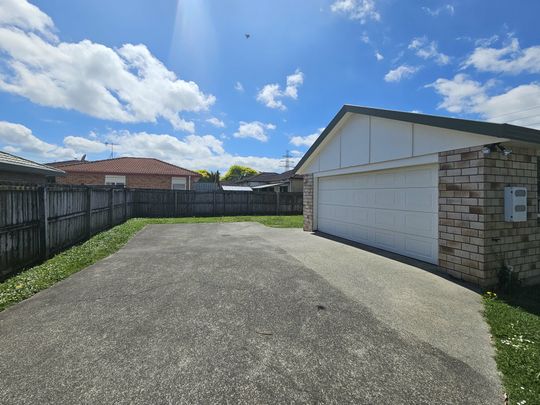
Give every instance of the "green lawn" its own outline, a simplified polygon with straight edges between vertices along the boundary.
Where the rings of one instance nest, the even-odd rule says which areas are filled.
[[[303,219],[301,215],[295,216],[257,216],[180,218],[132,219],[111,229],[98,234],[82,244],[73,247],[53,257],[42,264],[31,268],[0,283],[0,311],[11,305],[27,298],[78,271],[117,251],[133,236],[147,224],[171,224],[194,223],[231,222],[258,222],[267,226],[282,228],[302,228]]]
[[[489,292],[484,298],[486,318],[490,326],[497,352],[496,357],[497,365],[503,376],[503,383],[510,400],[510,404],[530,405],[535,404],[540,404],[540,286],[524,290],[517,294],[505,299],[495,298]]]

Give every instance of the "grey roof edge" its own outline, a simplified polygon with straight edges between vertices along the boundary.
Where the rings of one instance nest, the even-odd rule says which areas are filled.
[[[309,158],[323,141],[347,113],[360,114],[418,124],[454,130],[501,138],[505,138],[515,140],[532,143],[540,143],[540,130],[503,123],[495,123],[463,119],[432,115],[368,107],[351,105],[345,104],[334,117],[314,143],[294,168],[295,173]]]
[[[0,169],[11,172],[19,172],[37,174],[48,176],[64,176],[67,174],[63,170],[49,166],[18,156],[12,154],[4,151],[2,151],[2,154],[12,157],[13,159],[12,161],[8,161],[0,160]]]

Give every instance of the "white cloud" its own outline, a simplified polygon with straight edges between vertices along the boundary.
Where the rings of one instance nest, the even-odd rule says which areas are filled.
[[[358,20],[363,24],[370,20],[380,21],[380,15],[376,9],[374,0],[336,0],[331,6],[331,11],[337,13],[346,15],[349,19]]]
[[[276,126],[272,124],[267,124],[257,121],[247,122],[241,121],[237,132],[232,135],[237,138],[252,138],[262,142],[266,142],[269,138],[267,134],[266,135],[266,130],[272,130],[276,129]]]
[[[237,81],[234,87],[238,92],[244,92],[244,88],[241,82]]]
[[[59,146],[45,142],[34,135],[30,129],[23,125],[4,121],[0,121],[0,146],[9,153],[22,154],[34,160],[62,160],[75,158],[76,153],[74,149]]]
[[[360,38],[361,41],[366,44],[370,44],[371,42],[370,38],[366,31],[365,30]]]
[[[281,158],[254,156],[240,156],[232,154],[226,151],[221,140],[211,135],[191,135],[181,138],[167,134],[155,134],[143,132],[116,131],[107,135],[107,139],[115,143],[115,152],[120,156],[136,156],[153,157],[190,169],[198,169],[203,168],[224,171],[233,164],[245,165],[260,171],[280,171]]]
[[[480,38],[474,41],[475,45],[478,46],[483,47],[487,47],[493,44],[499,40],[499,36],[495,34],[490,37],[486,38]]]
[[[298,147],[303,146],[310,147],[316,140],[320,135],[324,129],[325,128],[319,128],[315,133],[305,136],[294,136],[290,139],[290,143]]]
[[[448,13],[448,14],[453,16],[455,12],[454,6],[450,4],[446,4],[442,6],[434,9],[427,7],[422,7],[422,11],[423,9],[424,11],[432,16],[437,16],[444,12],[444,13]]]
[[[46,35],[54,27],[51,19],[25,0],[0,1],[0,50],[3,54],[0,64],[0,90],[19,95],[41,105],[52,107],[77,110],[93,117],[121,122],[154,122],[160,118],[168,120],[175,129],[194,132],[194,123],[185,120],[180,116],[180,112],[195,112],[208,109],[215,101],[215,96],[204,94],[195,82],[178,79],[174,73],[166,68],[144,45],[125,44],[115,49],[86,40],[75,43],[57,41]]]
[[[290,151],[291,155],[295,157],[301,156],[305,153],[304,152],[297,150],[294,150]]]
[[[458,74],[452,79],[440,79],[427,86],[432,88],[444,98],[438,107],[454,113],[479,114],[483,119],[496,122],[509,122],[516,125],[530,126],[540,128],[540,120],[538,114],[533,111],[540,99],[540,83],[535,82],[517,86],[499,94],[489,94],[497,82],[490,80],[484,84],[473,80],[464,74]]]
[[[206,122],[207,122],[214,126],[218,128],[223,128],[225,127],[225,123],[221,120],[216,117],[212,117],[206,120]]]
[[[438,47],[436,42],[434,41],[429,42],[426,37],[419,37],[413,39],[409,45],[408,48],[416,51],[416,55],[424,59],[434,59],[437,64],[442,65],[447,65],[450,61],[450,57],[438,51]]]
[[[100,153],[106,151],[107,147],[104,143],[99,141],[78,136],[68,136],[64,138],[64,144],[68,147],[80,153],[88,154],[89,153]],[[92,132],[88,136],[92,138]]]
[[[419,67],[415,67],[407,65],[401,65],[395,69],[391,70],[385,75],[384,80],[387,82],[398,82],[405,78],[407,78],[411,76],[419,70]]]
[[[375,58],[376,56],[377,61],[380,61],[384,59],[384,57],[380,52],[376,51],[375,54]]]
[[[438,105],[438,108],[443,108],[450,112],[456,113],[460,113],[473,111],[480,104],[486,101],[486,86],[478,82],[471,79],[466,74],[458,74],[452,80],[440,78],[427,87],[432,87],[443,97],[443,101]]]
[[[286,77],[286,86],[284,90],[282,90],[280,85],[276,83],[265,85],[262,90],[261,89],[257,95],[257,100],[270,108],[285,110],[287,109],[282,100],[284,98],[291,98],[295,100],[298,98],[298,87],[303,84],[304,76],[302,72],[298,69],[294,73]]]
[[[229,153],[224,149],[222,141],[211,135],[189,135],[183,138],[167,134],[155,134],[144,132],[114,131],[98,137],[103,140],[89,139],[88,137],[70,136],[63,139],[65,147],[44,142],[32,133],[30,129],[22,125],[0,121],[0,148],[8,152],[18,154],[34,160],[43,161],[51,161],[71,159],[79,157],[84,153],[91,154],[89,160],[104,158],[99,153],[108,150],[104,140],[115,143],[115,156],[120,157],[126,156],[153,157],[184,167],[193,169],[204,168],[223,171],[234,164],[245,165],[261,171],[282,171],[281,164],[282,159],[262,156],[240,156]],[[294,164],[298,161],[298,157],[291,159]],[[74,148],[67,147],[69,144]]]
[[[502,73],[518,74],[523,72],[534,73],[540,73],[540,46],[532,46],[528,48],[521,49],[517,38],[511,38],[510,42],[504,47],[499,49],[485,46],[481,46],[475,49],[465,62],[463,67],[467,67],[472,66],[480,71]]]
[[[34,5],[29,3],[25,0],[2,0],[0,3],[0,25],[9,25],[24,30],[38,32],[52,39],[56,39],[53,33],[54,28],[54,24],[51,18]]]

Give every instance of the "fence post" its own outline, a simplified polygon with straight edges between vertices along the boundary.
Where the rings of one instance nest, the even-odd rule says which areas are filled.
[[[128,217],[127,210],[127,195],[128,193],[126,188],[124,187],[123,191],[123,195],[124,201],[123,199],[124,217],[124,222],[127,221]]]
[[[48,191],[47,186],[42,186],[38,188],[39,223],[39,231],[40,251],[43,259],[47,259],[50,254],[49,238],[48,221],[49,212],[48,201]]]
[[[276,192],[276,215],[279,215],[280,196],[280,192],[278,192],[280,191]]]
[[[174,204],[173,215],[174,217],[178,217],[178,191],[174,190],[173,189],[174,197]]]
[[[222,205],[223,207],[222,216],[226,216],[226,191],[222,191],[223,204]]]
[[[113,226],[114,203],[114,188],[110,188],[109,190],[108,197],[108,218],[109,228],[112,228]]]
[[[86,230],[86,235],[88,239],[91,235],[91,231],[92,232],[91,228],[92,220],[91,222],[92,212],[91,202],[92,198],[92,188],[87,186],[86,191],[86,212],[85,216],[86,226],[85,224]]]

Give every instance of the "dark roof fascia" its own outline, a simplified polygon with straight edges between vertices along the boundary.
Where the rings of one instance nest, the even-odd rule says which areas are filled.
[[[42,168],[44,169],[39,168],[7,163],[0,162],[0,170],[8,172],[21,173],[35,174],[47,176],[64,176],[67,174],[63,170],[52,168]]]
[[[349,105],[344,105],[321,134],[295,167],[295,172],[305,163],[318,147],[347,113],[359,114],[436,127],[479,134],[483,135],[520,141],[531,143],[540,143],[540,130],[507,124],[502,124],[446,117],[422,114]]]

